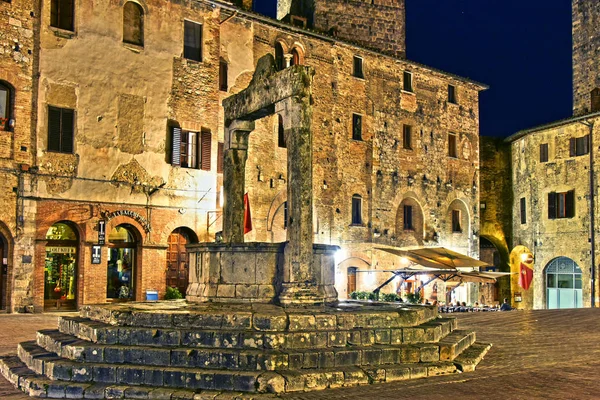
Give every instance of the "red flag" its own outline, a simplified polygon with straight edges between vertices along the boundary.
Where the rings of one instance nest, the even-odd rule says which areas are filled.
[[[249,199],[248,193],[244,194],[244,235],[252,230],[252,226],[251,213]]]
[[[533,277],[533,269],[527,267],[524,263],[520,263],[519,280],[519,284],[523,289],[528,290],[531,284]]]

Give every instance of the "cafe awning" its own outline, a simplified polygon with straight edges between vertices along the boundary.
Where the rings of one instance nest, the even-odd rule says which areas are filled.
[[[408,248],[375,248],[378,250],[390,253],[405,258],[414,263],[424,267],[436,269],[447,269],[470,268],[476,268],[489,265],[489,264],[479,260],[443,247],[410,247]]]

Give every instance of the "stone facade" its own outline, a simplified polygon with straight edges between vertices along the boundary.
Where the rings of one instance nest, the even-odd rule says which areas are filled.
[[[572,4],[573,34],[573,111],[576,116],[583,115],[587,113],[600,111],[600,70],[597,60],[599,56],[600,42],[600,6],[597,2],[585,0],[573,0]]]
[[[77,305],[106,301],[106,259],[112,246],[103,246],[101,264],[91,264],[92,246],[98,242],[98,221],[107,220],[107,234],[118,225],[127,226],[135,240],[136,264],[134,298],[143,299],[147,289],[156,289],[162,297],[166,287],[165,269],[170,233],[181,227],[192,241],[211,242],[222,228],[221,212],[223,176],[219,169],[225,122],[221,101],[249,85],[257,60],[280,44],[287,60],[293,61],[292,52],[297,53],[297,62],[315,69],[312,123],[314,243],[342,246],[337,258],[336,285],[341,298],[347,297],[347,268],[388,269],[399,261],[373,248],[421,244],[447,246],[475,257],[479,250],[479,180],[478,93],[485,86],[409,61],[347,42],[264,18],[223,3],[157,0],[140,2],[143,13],[143,45],[122,42],[123,5],[113,1],[101,10],[77,2],[73,30],[52,27],[50,0],[46,0],[39,11],[13,3],[0,2],[0,10],[17,25],[3,25],[2,35],[23,41],[19,53],[2,53],[2,74],[13,70],[10,81],[17,91],[17,123],[11,135],[13,158],[2,159],[8,169],[27,163],[29,170],[11,173],[2,194],[13,207],[3,208],[0,220],[5,226],[9,256],[7,297],[13,311],[33,304],[38,311],[44,307],[44,251],[48,229],[57,222],[68,222],[77,234]],[[286,241],[285,204],[287,197],[287,149],[278,146],[278,119],[286,110],[275,110],[276,115],[257,120],[248,144],[246,187],[252,209],[253,230],[245,236],[245,241],[277,242]],[[50,109],[75,110],[73,151],[49,152]],[[208,137],[198,149],[198,169],[173,165],[173,139],[178,131],[196,133],[198,142]],[[201,62],[184,55],[184,21],[201,24]],[[359,275],[357,290],[371,290],[389,277],[385,273]],[[413,206],[413,226],[403,226],[403,205]],[[352,196],[360,200],[360,219],[352,223]],[[17,231],[15,209],[25,211],[22,230]],[[39,48],[39,61],[23,54],[28,47]],[[452,232],[452,209],[460,216],[460,228]],[[355,55],[362,60],[363,76],[355,76]],[[448,84],[456,88],[457,102],[448,102]],[[355,115],[360,117],[361,133],[353,139]],[[405,90],[406,71],[410,73],[413,90]],[[21,175],[23,195],[14,194]],[[410,126],[409,143],[405,143],[404,126]],[[393,5],[371,5],[384,11]],[[21,14],[20,28],[14,20]],[[228,77],[223,88],[222,72]]]

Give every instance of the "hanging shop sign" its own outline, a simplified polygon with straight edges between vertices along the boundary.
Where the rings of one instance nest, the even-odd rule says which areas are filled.
[[[94,264],[101,264],[101,249],[102,249],[100,245],[92,245],[92,256],[91,263]]]
[[[105,244],[105,240],[106,234],[105,235],[106,227],[106,221],[104,220],[99,220],[98,223],[98,243],[99,245],[103,245]]]
[[[150,222],[144,217],[138,213],[130,210],[118,210],[113,212],[104,214],[105,220],[108,221],[116,217],[121,216],[126,216],[131,218],[138,222],[142,226],[144,230],[148,233],[152,230]]]

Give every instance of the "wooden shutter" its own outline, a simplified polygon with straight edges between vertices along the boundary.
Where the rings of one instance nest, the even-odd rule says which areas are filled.
[[[62,109],[61,124],[61,147],[60,151],[64,153],[73,153],[74,125],[74,110]]]
[[[48,107],[48,141],[47,150],[50,151],[59,152],[61,149],[61,113],[60,109],[53,107]]]
[[[574,190],[573,190],[566,192],[566,216],[567,218],[571,218],[575,216],[575,203]]]
[[[201,133],[201,170],[211,171],[211,132],[203,131]]]
[[[171,165],[176,166],[181,166],[181,138],[182,132],[179,127],[172,127],[172,150]]]
[[[223,172],[224,158],[224,143],[220,142],[218,144],[217,167],[217,173],[221,173]]]
[[[555,219],[556,217],[556,194],[555,192],[552,192],[548,193],[548,218],[551,219]]]
[[[576,139],[574,138],[570,138],[569,145],[570,156],[572,157],[576,155]]]
[[[589,134],[585,136],[584,136],[582,141],[583,147],[583,153],[581,154],[588,154],[589,152],[590,137]]]

